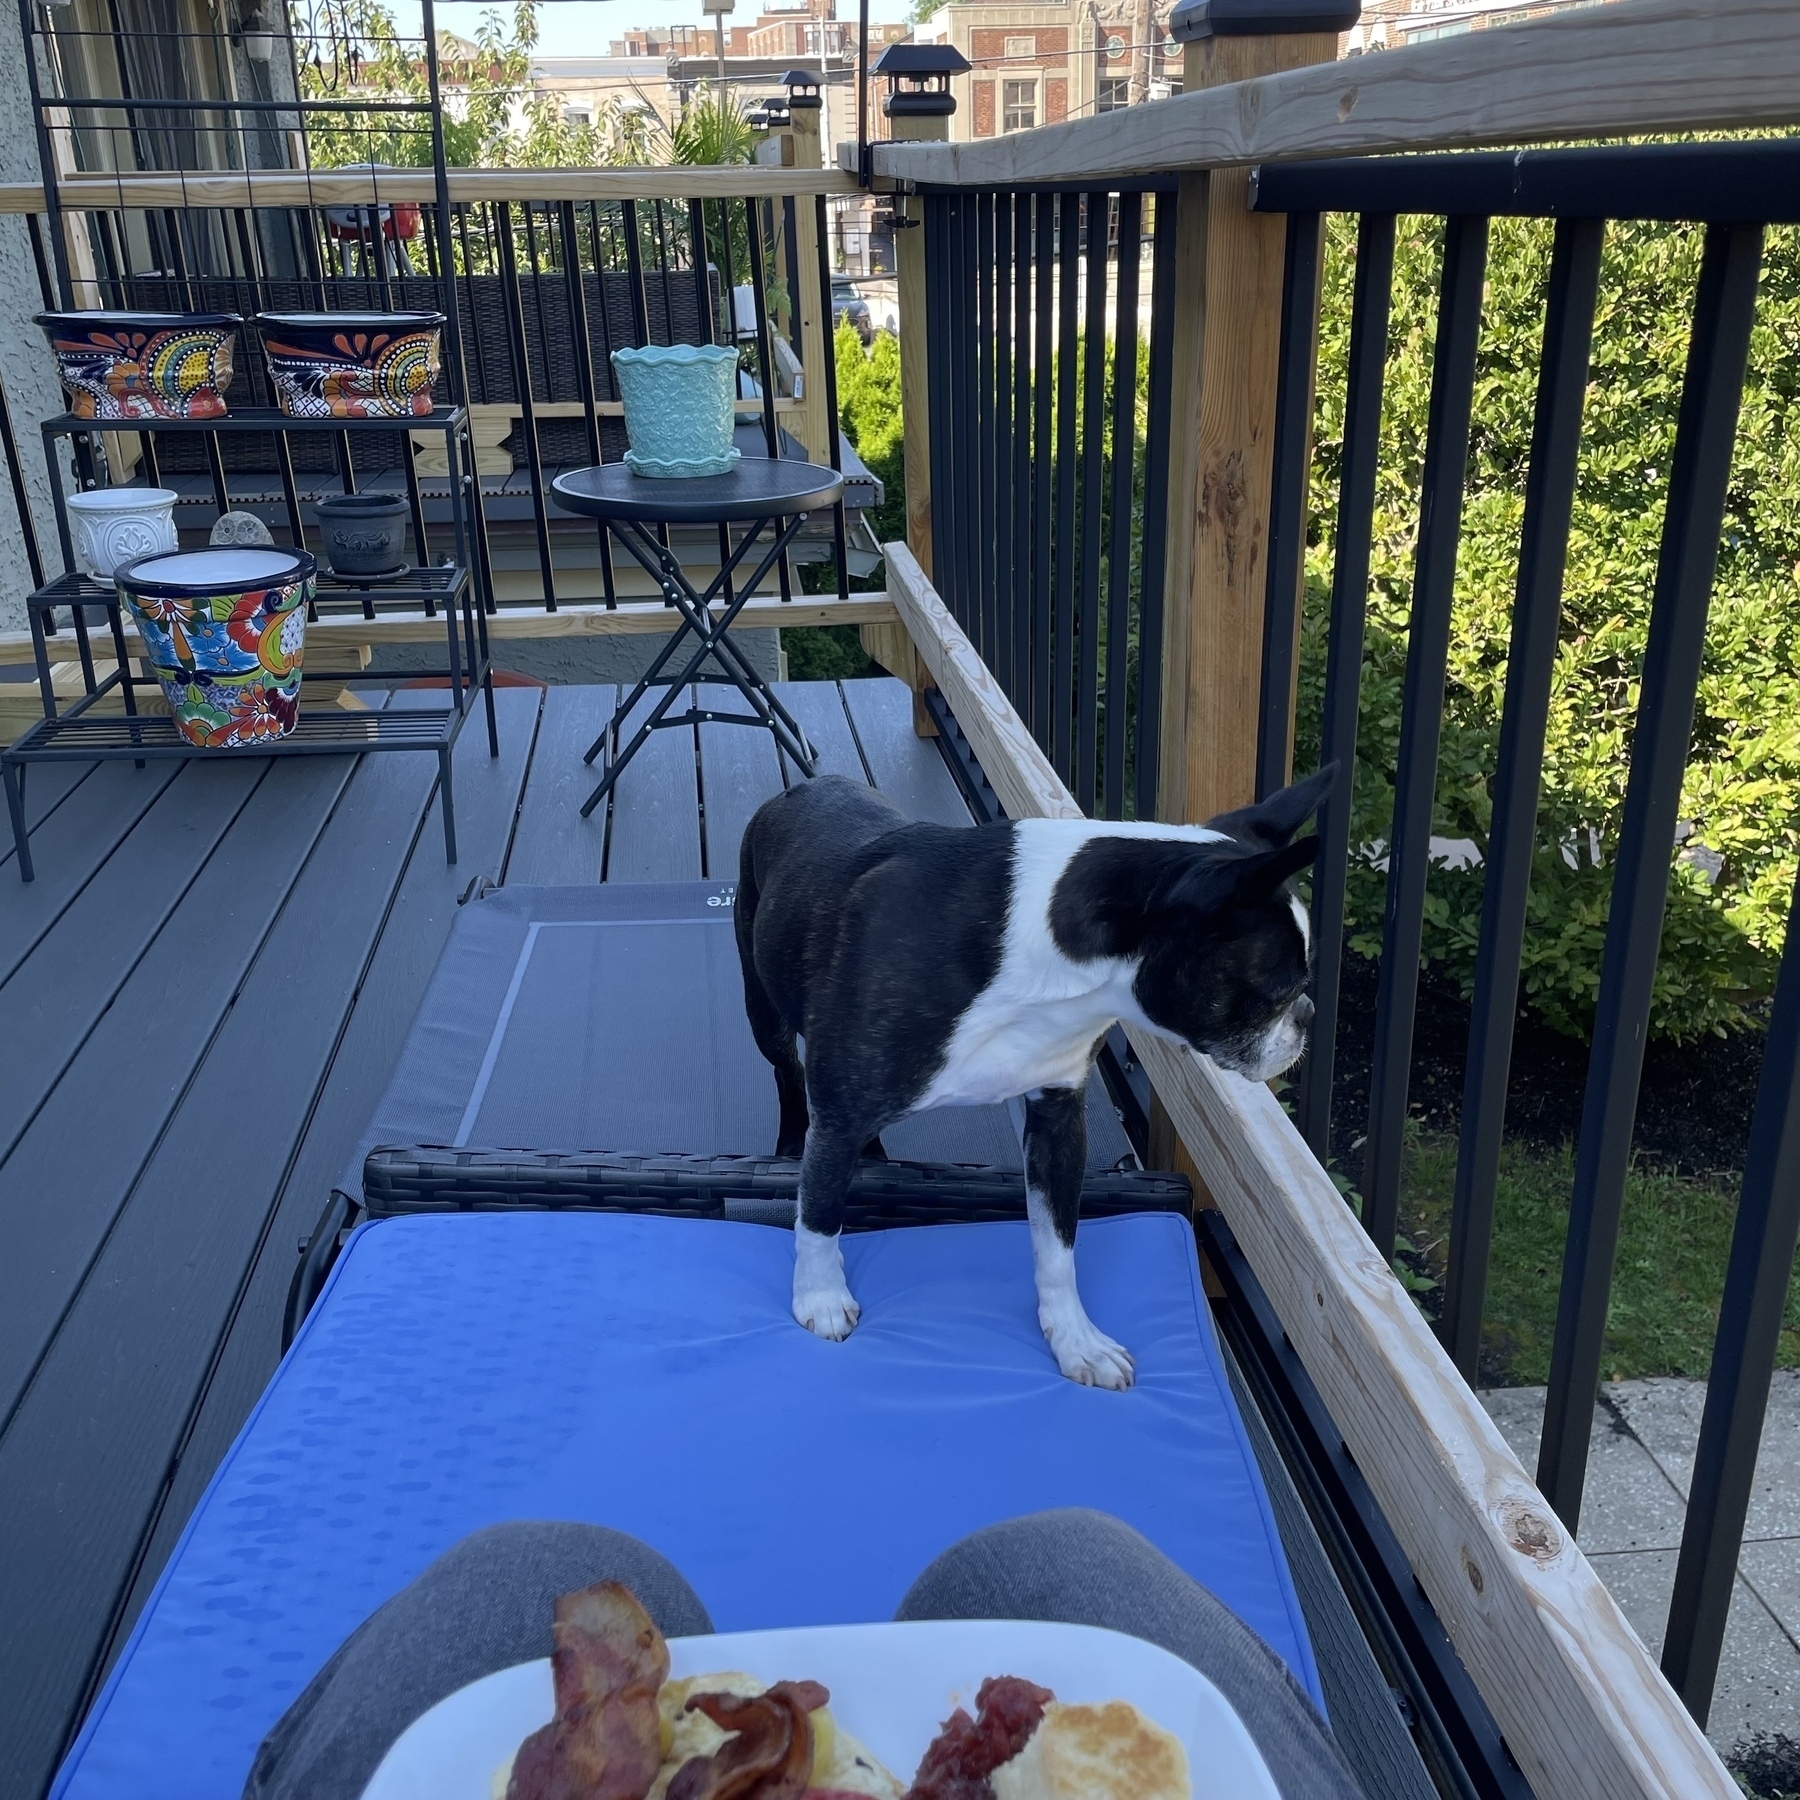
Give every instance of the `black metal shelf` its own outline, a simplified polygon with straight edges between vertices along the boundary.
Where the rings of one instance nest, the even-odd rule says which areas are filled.
[[[452,470],[460,469],[456,441],[467,429],[466,407],[436,406],[430,413],[395,419],[297,418],[274,408],[254,407],[209,420],[164,419],[97,421],[64,414],[44,421],[42,433],[66,572],[41,585],[27,602],[45,717],[0,754],[0,765],[22,881],[34,877],[23,799],[25,775],[32,763],[105,760],[178,760],[238,755],[275,757],[391,751],[436,752],[447,862],[457,861],[451,751],[481,689],[491,755],[499,755],[485,610],[476,598],[466,483],[453,479],[449,495],[457,554],[454,561],[415,568],[405,580],[362,582],[320,571],[310,617],[322,621],[375,620],[383,610],[442,610],[450,699],[446,706],[363,713],[303,706],[294,730],[282,736],[231,747],[206,747],[189,742],[170,715],[138,713],[136,695],[156,691],[158,683],[135,671],[116,585],[73,571],[73,548],[54,440],[114,430],[194,431],[210,435],[422,431],[443,433]],[[59,706],[46,641],[63,606],[71,609],[86,693]],[[103,677],[98,671],[90,614],[106,616],[98,632],[116,667]],[[384,676],[318,671],[300,682],[362,679],[381,684]],[[124,713],[96,711],[98,701],[117,692]],[[417,505],[413,516],[421,554],[430,555]],[[297,542],[301,535],[297,508],[290,508],[290,524]]]
[[[293,731],[279,740],[201,751],[182,736],[174,718],[158,714],[63,715],[38,722],[19,738],[7,754],[34,761],[87,760],[110,753],[149,758],[289,755],[450,748],[467,714],[450,704],[440,707],[358,711],[322,709],[302,713]]]
[[[429,414],[371,418],[339,417],[312,418],[293,415],[273,407],[246,407],[209,419],[149,417],[124,420],[98,420],[66,413],[46,418],[41,429],[49,436],[97,433],[186,431],[216,433],[249,432],[299,432],[443,431],[463,424],[467,410],[460,405],[435,406]]]
[[[361,582],[320,570],[316,581],[316,617],[321,620],[353,616],[338,609],[355,609],[366,616],[365,607],[421,606],[455,602],[469,580],[469,570],[454,563],[410,571],[408,580]],[[60,608],[109,609],[118,601],[115,586],[82,573],[64,573],[33,592],[27,599],[28,606],[47,613]]]

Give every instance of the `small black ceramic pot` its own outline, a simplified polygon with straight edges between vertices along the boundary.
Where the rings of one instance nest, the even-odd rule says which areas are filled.
[[[401,496],[355,494],[321,498],[315,505],[325,558],[333,573],[341,577],[371,577],[391,574],[404,565],[408,504]]]

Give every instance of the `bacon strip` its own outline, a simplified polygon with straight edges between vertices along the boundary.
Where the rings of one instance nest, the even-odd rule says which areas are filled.
[[[722,1729],[735,1734],[710,1757],[693,1757],[676,1773],[668,1788],[665,1800],[801,1800],[809,1785],[813,1758],[813,1733],[808,1713],[827,1702],[829,1693],[816,1682],[779,1682],[764,1695],[748,1698],[716,1693],[692,1695],[687,1708],[700,1710]]]
[[[552,1630],[556,1717],[519,1747],[509,1782],[507,1800],[644,1800],[660,1766],[661,1746],[657,1696],[670,1667],[667,1646],[654,1623],[629,1590],[617,1582],[605,1582],[557,1599]]]
[[[1018,1754],[1042,1720],[1044,1706],[1054,1698],[1052,1692],[1019,1677],[1003,1676],[986,1679],[978,1690],[976,1718],[960,1707],[951,1715],[925,1753],[905,1800],[994,1800],[990,1774]]]

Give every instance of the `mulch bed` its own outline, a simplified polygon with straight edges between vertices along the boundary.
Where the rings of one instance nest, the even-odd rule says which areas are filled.
[[[1689,1174],[1741,1171],[1765,1042],[1760,1033],[1746,1032],[1681,1046],[1653,1038],[1646,1055],[1638,1109],[1635,1148],[1641,1159]],[[1577,1138],[1587,1074],[1587,1046],[1522,1013],[1515,1034],[1506,1125],[1508,1136],[1554,1148]],[[1456,1133],[1459,1127],[1471,1009],[1456,990],[1427,972],[1421,982],[1412,1057],[1409,1111],[1429,1130]],[[1360,1141],[1366,1130],[1378,965],[1350,955],[1346,961],[1339,1021],[1332,1143],[1336,1164],[1350,1175],[1361,1169]]]

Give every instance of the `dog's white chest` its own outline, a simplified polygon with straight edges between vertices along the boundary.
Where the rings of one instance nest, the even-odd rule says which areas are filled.
[[[916,1105],[921,1110],[934,1106],[994,1104],[1043,1088],[1078,1087],[1084,1084],[1096,1041],[1121,1014],[1130,969],[1108,964],[1084,971],[1075,992],[1018,991],[1021,984],[1006,980],[1007,971],[969,1007],[954,1029],[944,1063]]]

